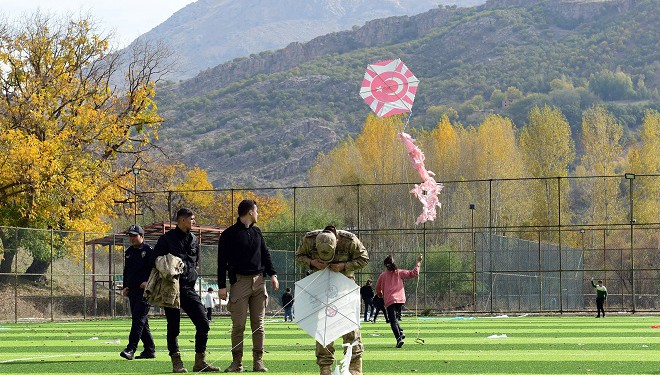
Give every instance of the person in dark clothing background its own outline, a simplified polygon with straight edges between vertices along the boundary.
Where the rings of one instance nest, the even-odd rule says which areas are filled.
[[[125,254],[125,261],[123,275],[123,286],[122,295],[127,296],[129,300],[132,320],[131,328],[126,348],[120,354],[121,357],[130,360],[134,359],[155,358],[155,345],[148,322],[148,315],[150,307],[144,299],[144,292],[151,270],[150,261],[153,251],[152,247],[144,242],[144,230],[138,225],[131,225],[127,232],[131,246],[126,249]],[[144,349],[139,355],[135,356],[136,350],[141,339]]]
[[[596,297],[597,310],[597,314],[596,318],[600,318],[602,311],[602,317],[605,318],[604,304],[607,297],[607,290],[603,283],[602,279],[597,281],[598,285],[594,284],[594,280],[592,277],[591,282],[592,286],[596,289],[597,296]]]
[[[368,322],[373,318],[374,310],[374,296],[375,294],[372,285],[372,280],[369,279],[364,286],[360,287],[360,294],[362,299],[364,303],[364,322]]]
[[[180,258],[184,264],[184,272],[179,276],[180,309],[166,307],[165,312],[167,323],[167,343],[169,354],[172,360],[173,372],[178,373],[183,373],[187,372],[182,362],[178,344],[178,336],[180,332],[180,326],[181,308],[185,312],[196,327],[195,342],[195,361],[193,369],[196,372],[216,372],[220,370],[206,362],[206,348],[210,326],[206,316],[206,311],[200,297],[195,290],[195,286],[198,275],[199,247],[198,239],[191,231],[195,218],[193,211],[187,208],[180,208],[176,214],[176,227],[170,230],[160,237],[155,247],[151,264],[153,268],[157,257],[170,254]]]
[[[221,233],[218,246],[218,292],[219,298],[225,300],[227,296],[227,276],[231,287],[230,296],[227,307],[230,312],[232,321],[232,362],[225,372],[242,372],[243,340],[248,311],[249,309],[253,348],[253,372],[267,372],[263,359],[265,334],[264,327],[264,320],[268,294],[266,290],[265,276],[270,276],[271,283],[275,292],[279,289],[277,274],[272,262],[271,256],[260,229],[254,225],[258,222],[258,206],[254,200],[242,200],[238,206],[238,217],[236,223],[225,230]]]
[[[293,321],[293,315],[292,313],[294,298],[291,292],[291,288],[286,288],[285,292],[282,296],[281,298],[282,302],[282,305],[284,309],[284,321],[286,322],[288,317],[288,321]]]

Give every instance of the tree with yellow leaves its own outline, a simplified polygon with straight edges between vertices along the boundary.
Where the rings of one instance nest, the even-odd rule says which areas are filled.
[[[582,124],[582,141],[584,152],[581,163],[576,170],[577,175],[606,176],[615,174],[615,169],[620,163],[622,151],[621,140],[623,133],[623,128],[607,110],[604,106],[600,105],[588,109],[583,113]],[[618,199],[620,181],[618,179],[601,177],[590,179],[589,186],[583,186],[585,193],[590,197],[585,201],[589,202],[589,222],[598,224],[622,223],[626,223],[622,200]]]
[[[18,27],[0,26],[0,225],[27,227],[101,231],[108,228],[101,219],[104,215],[112,215],[114,201],[122,196],[121,178],[130,174],[130,167],[124,160],[124,155],[139,155],[155,136],[162,119],[156,114],[154,82],[165,72],[161,65],[165,56],[158,50],[146,47],[134,50],[135,54],[130,56],[124,86],[117,88],[111,83],[120,78],[118,68],[124,56],[109,49],[109,39],[95,33],[90,19],[72,19],[56,21],[38,13]],[[34,271],[43,272],[49,264],[49,254],[32,251]]]
[[[273,196],[259,195],[252,191],[234,190],[227,193],[216,195],[216,204],[222,215],[217,218],[217,224],[224,228],[234,224],[238,216],[237,211],[238,204],[245,199],[255,200],[257,204],[259,213],[259,221],[260,225],[267,226],[269,221],[281,214],[286,210],[286,202],[282,196]]]
[[[568,173],[568,167],[573,162],[575,155],[575,149],[571,134],[570,126],[565,117],[558,108],[546,106],[541,108],[533,107],[529,115],[529,121],[521,131],[519,141],[526,170],[534,177],[542,178],[559,177],[566,177]],[[533,203],[531,223],[538,225],[558,225],[559,188],[556,180],[545,179],[540,181],[535,181],[529,192]],[[567,183],[561,187],[562,211],[562,218],[567,219],[569,213],[568,206],[569,187]]]
[[[427,168],[436,174],[436,180],[441,181],[445,181],[449,180],[454,181],[458,180],[461,176],[460,165],[461,147],[459,129],[451,123],[447,115],[443,115],[440,121],[434,129],[427,133],[423,133],[420,138],[420,142],[428,152],[426,162]]]
[[[403,130],[403,116],[393,116],[379,119],[371,113],[366,119],[362,132],[354,139],[349,139],[341,143],[326,155],[320,154],[315,164],[308,173],[308,181],[313,185],[360,184],[360,210],[365,215],[360,218],[366,224],[387,218],[398,221],[399,218],[387,213],[403,211],[397,205],[402,203],[398,197],[409,194],[404,188],[396,192],[392,188],[369,184],[404,182],[413,178],[414,174],[404,148],[397,138],[397,133]],[[328,188],[326,193],[302,198],[317,207],[326,207],[344,215],[344,223],[349,226],[357,225],[357,186],[356,187]]]
[[[474,155],[475,177],[479,179],[495,179],[523,177],[524,171],[522,158],[515,135],[515,128],[511,120],[497,115],[489,115],[479,127],[476,132]],[[487,182],[480,183],[477,193],[472,192],[481,207],[489,207],[489,194],[492,199],[492,224],[498,226],[515,225],[522,222],[524,213],[527,212],[527,193],[515,183],[510,181],[500,181],[493,183],[491,187]]]
[[[631,146],[628,159],[630,172],[638,174],[660,174],[660,113],[653,111],[649,111],[645,114],[640,131],[640,139],[638,144]],[[638,223],[653,223],[658,221],[660,217],[660,177],[656,176],[641,176],[634,181],[634,216]]]

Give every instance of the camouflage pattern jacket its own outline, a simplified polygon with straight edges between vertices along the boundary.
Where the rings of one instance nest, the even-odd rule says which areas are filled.
[[[354,272],[363,268],[367,265],[369,260],[368,253],[364,246],[356,235],[350,232],[342,230],[337,230],[337,244],[334,257],[331,263],[345,263],[345,267],[342,273],[349,278],[354,279]],[[316,236],[323,230],[316,230],[307,233],[303,239],[296,253],[296,260],[302,267],[308,267],[313,272],[318,271],[318,269],[310,265],[311,260],[319,258],[318,252],[316,248]]]

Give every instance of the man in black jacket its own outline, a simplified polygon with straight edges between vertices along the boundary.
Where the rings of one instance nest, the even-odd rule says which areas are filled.
[[[195,216],[192,210],[185,208],[180,208],[176,214],[176,227],[162,235],[156,244],[152,261],[152,267],[157,257],[170,254],[180,258],[184,264],[184,270],[179,279],[179,287],[181,309],[171,308],[164,307],[167,321],[167,344],[173,367],[173,373],[183,373],[187,372],[182,362],[178,344],[178,336],[180,332],[180,322],[181,310],[183,309],[196,327],[195,342],[195,361],[193,369],[196,372],[216,372],[220,370],[206,362],[206,347],[210,325],[206,316],[206,310],[203,305],[200,297],[195,290],[195,285],[198,274],[197,270],[199,258],[199,245],[197,237],[191,231],[192,227],[195,222]]]
[[[224,372],[242,372],[243,340],[247,314],[249,307],[253,347],[253,372],[268,372],[263,362],[264,344],[264,318],[268,295],[266,291],[265,276],[270,276],[271,284],[276,292],[279,288],[277,275],[260,229],[256,225],[258,217],[258,209],[255,200],[242,200],[238,206],[238,218],[235,224],[223,231],[220,236],[218,248],[218,274],[219,298],[225,300],[227,296],[226,279],[228,274],[231,290],[230,296],[227,308],[231,312],[232,325],[232,363]]]
[[[127,346],[119,355],[127,360],[149,358],[155,358],[155,345],[150,330],[148,322],[148,315],[150,307],[144,299],[143,293],[151,270],[150,261],[153,251],[152,247],[144,242],[144,230],[138,225],[131,225],[127,232],[131,246],[126,249],[125,254],[125,260],[123,276],[123,286],[122,295],[127,296],[129,299],[132,319],[132,323]],[[144,348],[143,352],[136,356],[134,355],[137,349],[140,340],[142,341]]]

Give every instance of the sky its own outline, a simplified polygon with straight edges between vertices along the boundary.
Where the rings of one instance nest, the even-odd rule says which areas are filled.
[[[23,16],[32,14],[38,9],[43,12],[58,16],[89,14],[97,23],[100,32],[114,32],[115,36],[113,40],[118,48],[122,48],[126,46],[139,36],[147,32],[166,20],[178,10],[195,1],[192,0],[85,0],[0,0],[0,17],[12,21],[20,20]]]

